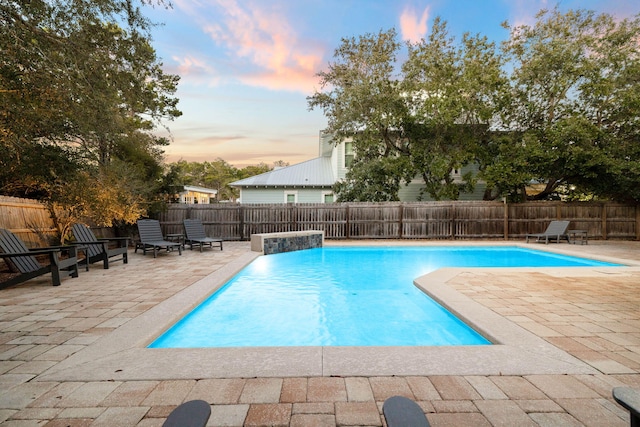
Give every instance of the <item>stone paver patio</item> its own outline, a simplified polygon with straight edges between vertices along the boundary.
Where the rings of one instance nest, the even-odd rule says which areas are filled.
[[[176,405],[191,399],[204,399],[212,405],[210,426],[382,426],[381,405],[391,395],[409,396],[421,405],[433,426],[628,426],[629,414],[611,399],[611,387],[624,385],[640,387],[640,242],[594,242],[584,245],[532,245],[527,247],[626,260],[635,266],[612,270],[607,268],[518,270],[446,269],[425,280],[427,289],[439,280],[454,304],[483,309],[506,325],[547,346],[543,357],[557,358],[557,367],[505,366],[501,372],[501,360],[487,373],[486,353],[467,351],[450,354],[446,348],[403,352],[386,349],[367,351],[379,367],[372,373],[366,358],[335,368],[325,360],[317,373],[315,365],[305,365],[307,357],[338,358],[342,353],[328,349],[302,350],[297,356],[294,349],[175,351],[143,348],[157,329],[166,325],[155,324],[160,313],[168,325],[192,305],[194,296],[213,291],[211,277],[225,278],[250,259],[249,242],[225,242],[225,250],[191,251],[159,255],[158,259],[130,251],[130,264],[114,263],[108,271],[95,264],[77,278],[64,280],[60,287],[52,287],[48,276],[0,291],[0,423],[4,426],[160,426]],[[439,364],[410,367],[422,357],[440,359]],[[360,244],[369,242],[326,242],[330,244]],[[395,244],[440,244],[427,241]],[[537,359],[539,348],[530,350]]]

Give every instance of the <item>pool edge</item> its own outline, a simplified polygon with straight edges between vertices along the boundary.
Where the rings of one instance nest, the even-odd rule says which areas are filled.
[[[221,286],[232,272],[240,269],[256,256],[243,256],[165,301],[74,355],[39,377],[36,381],[67,380],[123,380],[200,378],[322,376],[421,375],[488,375],[552,373],[581,374],[596,373],[595,369],[560,350],[533,334],[526,332],[537,339],[534,348],[518,346],[517,342],[504,341],[504,332],[497,333],[482,322],[474,319],[473,310],[457,307],[460,294],[445,283],[448,278],[472,269],[466,268],[442,269],[425,276],[434,284],[425,286],[433,292],[433,288],[440,288],[440,292],[448,291],[449,296],[436,293],[445,305],[462,312],[460,317],[501,343],[493,346],[451,347],[293,347],[214,349],[145,349],[145,345],[161,332],[170,321],[168,313],[175,317],[189,310],[184,303],[196,294],[214,292],[212,286]],[[631,267],[579,267],[581,275],[609,274],[602,269],[614,268],[618,271]],[[576,274],[575,268],[545,269],[545,274],[551,273],[561,276]],[[490,321],[514,323],[494,312],[496,317]],[[509,271],[530,271],[535,269],[510,268]],[[199,301],[190,301],[191,306],[196,305]]]

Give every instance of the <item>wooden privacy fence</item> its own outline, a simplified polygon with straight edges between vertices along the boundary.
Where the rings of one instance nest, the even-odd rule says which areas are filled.
[[[49,212],[43,204],[36,200],[4,196],[0,196],[0,227],[11,231],[22,240],[29,247],[47,246],[49,238],[55,235],[56,231]]]
[[[571,220],[570,229],[586,230],[590,239],[640,239],[640,209],[635,205],[586,202],[575,203],[553,202],[532,202],[513,204],[494,202],[457,202],[450,202],[293,204],[255,204],[170,205],[168,210],[158,216],[165,233],[182,233],[182,220],[189,218],[198,218],[202,220],[209,235],[220,237],[226,240],[248,240],[251,234],[308,230],[324,230],[327,239],[523,239],[527,233],[543,232],[551,220]]]
[[[513,204],[494,202],[458,202],[292,204],[247,205],[235,204],[188,205],[184,204],[170,205],[167,211],[158,216],[165,233],[183,233],[182,220],[188,218],[198,218],[202,220],[209,235],[229,240],[248,240],[252,234],[259,233],[310,230],[324,230],[327,239],[524,239],[525,234],[542,232],[551,220],[560,219],[571,220],[570,229],[587,230],[590,239],[611,239],[640,240],[640,209],[637,205],[585,202],[575,203],[553,202],[532,202]],[[10,229],[31,247],[44,246],[47,236],[56,234],[46,206],[34,200],[0,196],[0,228]],[[101,230],[98,235],[109,235],[109,230]]]

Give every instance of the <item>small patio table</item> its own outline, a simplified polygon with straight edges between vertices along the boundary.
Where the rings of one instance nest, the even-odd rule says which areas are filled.
[[[569,241],[573,244],[575,244],[579,241],[581,245],[588,244],[588,230],[576,229],[574,230],[568,230],[567,232],[569,236]]]
[[[166,239],[169,241],[176,242],[181,244],[182,248],[185,248],[185,238],[183,233],[172,233],[166,235]]]

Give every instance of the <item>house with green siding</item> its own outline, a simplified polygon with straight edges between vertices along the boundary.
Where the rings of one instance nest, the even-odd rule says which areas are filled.
[[[246,204],[279,203],[331,203],[335,201],[335,196],[332,189],[334,184],[345,177],[351,162],[354,156],[352,144],[348,140],[335,144],[331,134],[321,132],[319,139],[319,157],[286,167],[277,168],[268,172],[230,183],[230,185],[240,190],[240,203]],[[423,186],[422,179],[416,178],[406,186],[402,186],[398,194],[401,201],[416,201],[420,199],[420,190]],[[472,193],[460,194],[460,200],[482,200],[485,186],[480,182]],[[462,179],[462,174],[474,169],[473,165],[458,171],[453,171],[454,179]],[[428,200],[424,194],[421,200]]]

